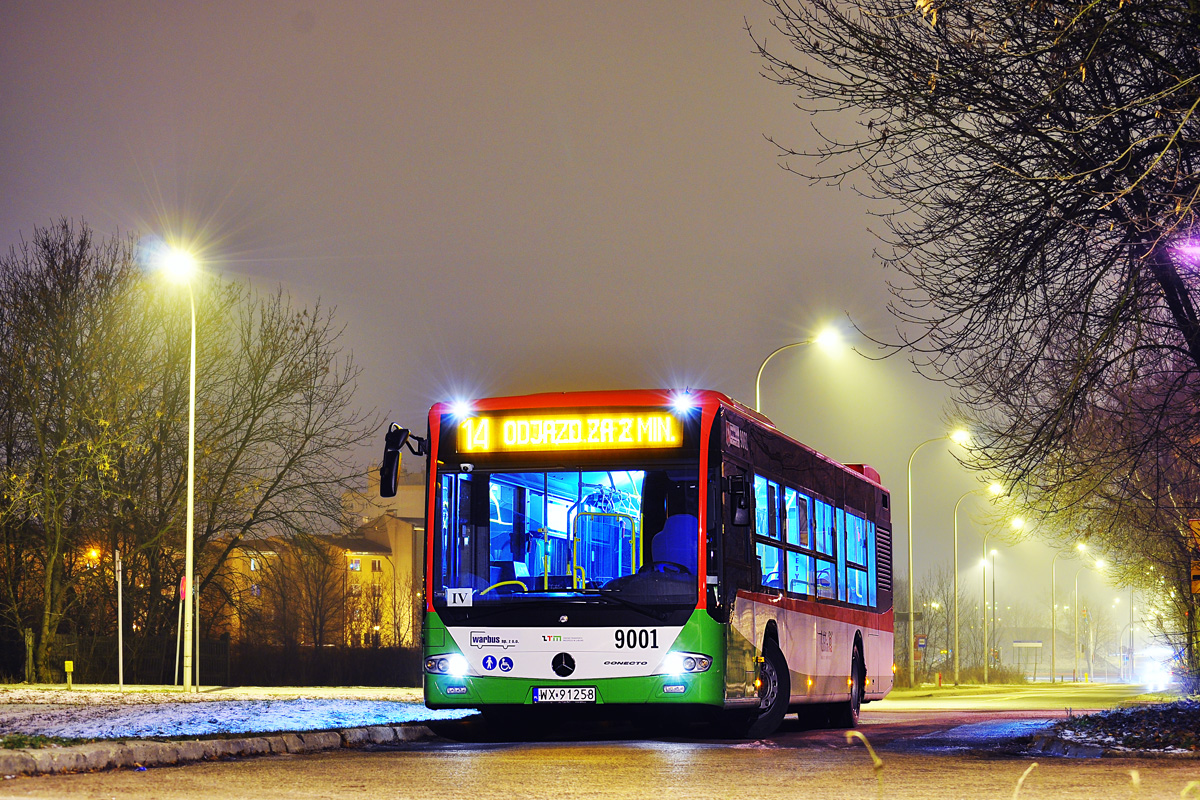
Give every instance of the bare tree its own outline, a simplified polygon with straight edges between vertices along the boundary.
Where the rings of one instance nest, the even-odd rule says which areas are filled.
[[[116,462],[139,445],[115,419],[104,401],[115,390],[137,395],[141,370],[116,343],[137,343],[145,328],[126,302],[138,275],[132,239],[94,240],[89,229],[63,220],[51,227],[35,229],[33,237],[0,260],[0,361],[3,365],[5,440],[0,524],[3,531],[4,617],[9,626],[36,632],[35,664],[39,679],[48,679],[50,641],[75,600],[72,591],[88,567],[82,553],[96,545],[102,507],[121,492],[116,476]]]
[[[130,614],[148,634],[163,633],[175,626],[172,590],[183,570],[189,320],[186,294],[167,295],[141,270],[139,247],[132,237],[96,240],[85,224],[77,228],[64,220],[0,259],[0,430],[5,458],[0,509],[0,624],[13,631],[35,630],[39,675],[48,678],[48,648],[66,612],[81,599],[74,592],[91,561],[83,555],[96,548],[107,565],[117,548],[125,555]],[[342,346],[331,308],[296,308],[282,292],[263,295],[210,276],[195,283],[198,328],[196,565],[201,591],[212,594],[229,555],[243,542],[274,536],[287,538],[343,529],[340,497],[361,470],[345,459],[348,450],[372,436],[378,421],[352,407],[358,369]]]
[[[796,92],[799,107],[823,119],[858,114],[849,131],[824,126],[824,145],[807,153],[780,145],[787,168],[835,183],[860,175],[864,191],[880,201],[886,228],[882,259],[895,270],[893,311],[900,325],[897,343],[908,348],[922,372],[947,382],[955,391],[954,413],[974,421],[973,466],[1002,476],[1011,490],[1051,516],[1086,501],[1088,517],[1058,528],[1072,539],[1088,528],[1134,529],[1117,521],[1129,504],[1141,505],[1147,532],[1173,553],[1187,552],[1179,521],[1195,513],[1195,475],[1200,473],[1200,416],[1195,412],[1200,369],[1200,322],[1195,299],[1200,283],[1187,261],[1194,260],[1200,173],[1200,51],[1195,47],[1200,8],[1193,0],[1142,0],[1130,3],[910,0],[767,0],[783,43],[756,34],[768,77]],[[1176,555],[1158,563],[1180,599],[1188,590]],[[1179,607],[1176,618],[1189,638],[1191,668],[1197,670],[1193,608]],[[1189,475],[1168,489],[1161,477],[1170,471]]]
[[[312,537],[295,537],[291,543],[292,579],[296,584],[299,596],[299,611],[303,640],[316,647],[340,641],[339,633],[345,598],[345,559],[328,544]]]

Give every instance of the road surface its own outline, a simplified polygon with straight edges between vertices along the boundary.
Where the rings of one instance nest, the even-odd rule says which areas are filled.
[[[1018,731],[1066,714],[1066,699],[1099,708],[1116,696],[1116,690],[1060,687],[1055,695],[1037,687],[924,696],[912,691],[866,707],[859,730],[874,744],[884,764],[878,775],[861,743],[847,741],[843,731],[813,730],[790,716],[778,734],[763,742],[725,741],[698,735],[653,736],[622,726],[573,726],[538,742],[506,740],[476,719],[439,724],[443,740],[403,747],[279,756],[148,770],[17,779],[0,783],[0,797],[288,798],[469,798],[479,800],[606,798],[842,798],[847,797],[1010,798],[1021,775],[1036,761],[1021,790],[1021,798],[1131,797],[1131,769],[1138,772],[1137,798],[1178,797],[1191,781],[1200,781],[1200,759],[1037,759],[985,749],[990,735],[1006,726]],[[1200,783],[1188,795],[1200,797]]]

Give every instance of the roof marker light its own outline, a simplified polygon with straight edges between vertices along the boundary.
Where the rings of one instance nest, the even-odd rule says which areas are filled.
[[[473,405],[470,400],[462,399],[456,399],[450,405],[450,414],[457,419],[462,419],[471,415],[473,411]]]
[[[677,413],[682,414],[688,413],[697,407],[697,400],[689,391],[685,391],[677,393],[672,397],[671,402],[672,409]]]

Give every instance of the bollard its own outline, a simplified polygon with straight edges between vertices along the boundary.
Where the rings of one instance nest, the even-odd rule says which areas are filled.
[[[942,687],[942,673],[938,672],[940,673],[937,673],[937,685],[939,689]]]
[[[65,670],[68,691],[72,689],[73,669],[73,661],[67,660],[65,663]]]

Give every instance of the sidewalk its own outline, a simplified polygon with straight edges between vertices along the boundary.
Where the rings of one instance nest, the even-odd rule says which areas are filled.
[[[128,766],[143,767],[234,756],[319,750],[368,744],[415,741],[432,735],[424,722],[466,716],[471,711],[431,711],[423,706],[420,689],[360,687],[202,687],[192,694],[167,686],[78,685],[68,691],[63,684],[0,686],[0,740],[9,734],[59,739],[102,740],[83,743],[51,743],[47,746],[0,750],[0,775],[4,777]]]

